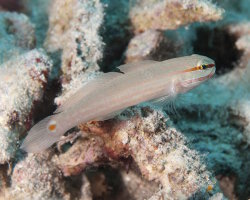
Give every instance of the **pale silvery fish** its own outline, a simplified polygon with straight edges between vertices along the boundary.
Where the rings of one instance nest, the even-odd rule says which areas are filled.
[[[177,94],[186,92],[212,77],[215,72],[215,64],[213,60],[207,57],[199,55],[193,55],[166,60],[161,62],[153,61],[144,61],[122,65],[119,68],[120,72],[113,72],[105,73],[85,85],[55,111],[55,114],[44,119],[31,128],[21,147],[25,151],[33,153],[43,151],[59,140],[64,133],[71,128],[83,123],[90,121],[100,121],[112,118],[119,112],[131,106],[150,100],[166,100],[176,96]]]

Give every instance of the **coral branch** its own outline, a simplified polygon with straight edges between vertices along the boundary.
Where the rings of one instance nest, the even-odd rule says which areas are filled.
[[[49,20],[50,24],[45,45],[49,51],[53,51],[61,49],[63,50],[62,56],[63,86],[63,92],[62,96],[56,99],[56,102],[59,106],[63,101],[80,88],[83,83],[87,81],[89,74],[92,74],[99,70],[98,62],[102,57],[103,44],[102,39],[99,35],[99,30],[103,20],[103,5],[97,0],[92,1],[84,0],[79,0],[75,1],[71,0],[67,1],[58,0],[54,0],[51,7]]]
[[[46,85],[49,72],[51,70],[52,64],[50,60],[42,50],[33,50],[5,63],[0,66],[0,91],[1,95],[0,102],[0,127],[0,163],[4,163],[8,161],[13,157],[18,146],[18,141],[20,136],[29,129],[32,124],[31,112],[35,102],[41,100],[45,85]]]
[[[0,30],[1,34],[0,41],[0,64],[4,63],[12,57],[15,57],[35,47],[35,39],[36,41],[35,35],[34,26],[26,15],[22,14],[7,12],[0,12],[0,24],[1,22]]]
[[[177,0],[156,0],[158,1],[153,0],[147,1],[149,0],[144,0],[142,1],[137,1],[137,4],[131,9],[130,14],[131,21],[136,33],[142,32],[148,29],[162,29],[160,30],[169,29],[176,29],[181,26],[189,24],[193,22],[198,22],[215,21],[221,19],[224,11],[213,4],[210,1],[204,0],[199,1],[195,0],[189,0],[185,1]]]

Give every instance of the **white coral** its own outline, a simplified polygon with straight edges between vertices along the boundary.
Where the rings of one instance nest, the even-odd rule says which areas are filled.
[[[99,70],[99,66],[97,62],[102,58],[103,44],[102,39],[99,34],[99,30],[104,18],[102,2],[101,4],[99,0],[87,1],[89,0],[54,0],[51,7],[49,19],[50,25],[45,45],[49,51],[55,51],[61,49],[63,50],[62,55],[62,65],[63,77],[66,83],[63,84],[63,95],[56,100],[56,102],[61,102],[69,96],[67,93],[70,89],[70,93],[75,92],[87,78],[89,73],[95,72]],[[68,85],[70,81],[75,82],[72,84],[78,86],[73,88],[69,85]],[[79,83],[79,85],[73,84],[75,83]]]
[[[1,12],[0,15],[0,51],[1,49],[0,56],[0,64],[8,60],[12,57],[14,57],[30,49],[34,48],[35,44],[35,35],[34,26],[26,15],[22,14],[7,12]]]
[[[0,66],[0,124],[1,128],[0,137],[1,142],[0,145],[0,163],[3,163],[7,161],[12,158],[15,151],[17,147],[17,143],[19,135],[27,129],[26,125],[30,125],[27,120],[31,111],[35,101],[39,101],[42,96],[44,87],[47,81],[47,76],[52,67],[52,63],[42,50],[33,50],[1,65]]]

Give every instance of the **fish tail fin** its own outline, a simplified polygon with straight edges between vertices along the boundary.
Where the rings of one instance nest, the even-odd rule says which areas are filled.
[[[52,115],[47,117],[38,123],[34,125],[28,133],[20,148],[25,151],[31,153],[37,153],[42,151],[48,148],[53,144],[59,140],[61,136],[64,132],[57,130],[56,117],[57,119],[56,115]]]

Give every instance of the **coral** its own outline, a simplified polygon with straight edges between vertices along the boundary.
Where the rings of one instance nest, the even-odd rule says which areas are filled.
[[[125,62],[127,63],[142,60],[146,60],[148,59],[160,61],[179,56],[187,55],[192,53],[191,43],[190,42],[189,37],[183,35],[184,30],[178,31],[172,32],[174,31],[165,31],[165,32],[157,30],[153,30],[151,29],[139,34],[138,34],[131,39],[125,53],[125,58],[126,56]]]
[[[182,95],[176,103],[176,107],[181,119],[180,121],[177,116],[172,116],[178,128],[190,139],[196,150],[203,153],[207,153],[206,159],[208,168],[214,171],[218,175],[237,174],[237,176],[243,183],[238,182],[238,189],[241,184],[245,184],[241,176],[249,177],[249,173],[245,171],[243,166],[247,167],[247,161],[249,157],[243,153],[244,151],[244,134],[247,135],[248,130],[247,115],[244,114],[247,106],[246,102],[249,102],[249,98],[247,95],[249,90],[245,86],[244,79],[243,79],[245,68],[237,68],[237,69],[206,84],[202,85],[188,94]],[[241,111],[243,107],[244,112]],[[240,192],[242,196],[244,194]]]
[[[43,200],[52,199],[69,199],[69,195],[67,195],[62,177],[55,164],[49,159],[48,155],[44,154],[38,155],[29,155],[23,160],[18,162],[14,169],[11,180],[11,185],[5,199],[35,199],[39,200],[45,199]]]
[[[59,1],[53,0],[50,8],[49,15],[49,29],[47,35],[46,42],[45,40],[45,45],[49,51],[54,51],[65,48],[65,42],[64,44],[65,39],[69,39],[68,37],[71,32],[72,31],[70,30],[75,31],[73,25],[71,25],[71,20],[73,20],[75,14],[74,10],[77,6],[76,4],[81,2],[79,1],[69,0]],[[72,38],[71,41],[73,41]]]
[[[190,33],[186,30],[178,28],[184,25],[188,25],[194,22],[203,22],[216,21],[222,18],[223,10],[219,8],[207,1],[195,1],[191,0],[183,2],[181,1],[172,1],[159,0],[155,1],[137,1],[130,11],[130,17],[134,27],[134,31],[137,35],[133,37],[130,41],[125,54],[126,58],[125,62],[131,62],[146,59],[160,60],[159,61],[175,57],[191,54],[193,49],[190,41],[193,39]],[[175,31],[171,33],[170,29]],[[192,35],[196,34],[192,32]]]
[[[222,188],[223,193],[229,198],[227,199],[237,199],[237,198],[234,192],[236,177],[232,176],[233,177],[226,177],[218,176],[217,179],[219,180],[220,188]]]
[[[102,42],[100,37],[98,33],[101,23],[102,25],[103,11],[102,4],[98,1],[87,1],[80,0],[76,1],[55,1],[51,7],[53,11],[50,15],[50,26],[49,30],[46,44],[49,44],[48,49],[52,51],[59,49],[63,49],[62,62],[62,70],[67,79],[68,75],[72,80],[76,76],[81,72],[85,71],[90,68],[93,70],[98,70],[99,68],[96,62],[102,58]],[[58,12],[54,12],[56,6]],[[60,20],[62,16],[65,20]]]
[[[0,26],[0,51],[1,49],[0,58],[0,64],[1,64],[10,59],[11,57],[15,57],[22,53],[23,53],[35,47],[35,41],[34,26],[30,21],[26,15],[22,14],[7,12],[0,12],[0,22],[3,26]]]
[[[250,54],[250,22],[244,22],[246,23],[242,23],[231,25],[229,27],[229,31],[231,34],[235,34],[238,38],[236,45],[239,50],[243,50],[245,54]]]
[[[48,74],[52,67],[52,63],[42,50],[33,50],[7,62],[6,62],[0,66],[0,94],[1,92],[0,101],[0,122],[1,126],[0,131],[0,141],[1,139],[0,148],[0,163],[4,163],[8,161],[13,157],[18,146],[17,141],[18,143],[19,136],[29,129],[32,123],[31,112],[35,102],[40,100],[42,98],[43,90],[47,82]]]
[[[66,166],[60,166],[69,175],[69,173],[74,174],[85,168],[89,164],[94,164],[104,160],[116,161],[120,161],[124,158],[132,157],[139,168],[143,176],[150,181],[152,180],[161,182],[163,189],[160,191],[165,198],[171,197],[177,199],[181,197],[186,198],[191,197],[195,192],[202,191],[206,191],[207,185],[213,184],[205,167],[201,162],[197,153],[186,146],[185,138],[173,128],[167,128],[165,124],[166,117],[160,111],[152,110],[149,106],[140,108],[135,108],[126,111],[126,116],[131,116],[131,118],[122,115],[116,119],[104,122],[94,122],[81,125],[80,128],[85,134],[88,133],[101,137],[102,141],[89,138],[91,142],[86,146],[86,139],[76,143],[76,147],[72,146],[74,155],[70,149],[66,153],[61,155]],[[67,167],[70,163],[70,168]],[[81,150],[79,151],[80,146]]]
[[[22,11],[23,7],[22,3],[23,3],[22,1],[8,0],[9,1],[4,0],[0,0],[0,11],[2,7],[3,10],[10,11]]]
[[[127,195],[129,195],[130,199],[134,199],[141,200],[150,198],[158,189],[159,188],[158,184],[153,181],[148,181],[142,178],[140,174],[135,173],[135,172],[131,170],[129,171],[122,171],[121,174],[124,185],[124,193],[121,194],[121,196],[125,197],[122,199],[128,199]]]
[[[43,43],[46,36],[46,32],[48,28],[48,11],[50,4],[51,0],[22,0],[26,10],[26,12],[32,23],[35,24],[35,28],[36,42],[37,48],[43,48]]]
[[[10,167],[6,164],[4,165],[0,165],[0,198],[1,200],[4,199],[5,195],[6,195],[6,191],[9,185],[9,179],[8,175],[10,174],[10,170],[8,168]]]
[[[112,71],[116,67],[123,63],[124,57],[123,59],[123,54],[133,34],[133,31],[131,27],[131,23],[129,17],[129,13],[131,6],[131,1],[123,0],[118,1],[114,0],[102,0],[104,7],[104,21],[102,26],[100,30],[100,33],[103,38],[104,43],[105,43],[102,62],[100,63],[102,71],[107,72]]]
[[[92,137],[82,138],[77,140],[75,144],[65,153],[60,155],[57,164],[61,169],[65,177],[66,176],[75,175],[80,173],[82,170],[86,168],[86,167],[98,162],[99,160],[104,158],[105,156],[103,150],[103,142],[100,138],[96,137]]]
[[[232,122],[235,126],[239,127],[243,127],[242,131],[243,139],[243,140],[247,142],[248,145],[250,145],[250,107],[250,102],[249,97],[248,99],[240,100],[234,105],[231,105],[231,109],[230,113],[232,118]]]
[[[201,199],[220,200],[225,199],[224,195],[230,199],[248,199],[250,195],[249,183],[250,175],[249,171],[250,161],[249,149],[250,139],[250,97],[249,93],[250,65],[250,30],[248,0],[232,1],[219,1],[215,4],[208,0],[136,0],[132,1],[122,0],[30,0],[14,1],[0,0],[0,48],[1,52],[0,71],[0,199],[120,199],[149,199],[153,200],[168,199]],[[46,105],[41,105],[41,110],[48,109],[47,98],[59,105],[69,98],[83,85],[100,74],[112,70],[120,64],[146,59],[163,60],[193,53],[203,54],[216,60],[217,74],[215,78],[186,94],[180,95],[174,102],[177,112],[169,107],[164,107],[160,110],[149,103],[129,108],[113,119],[101,122],[88,122],[70,130],[58,144],[58,148],[37,155],[33,154],[24,155],[17,151],[20,141],[30,128],[34,120],[41,119],[44,115],[44,111],[38,111],[39,115],[34,118],[37,102],[43,99]],[[62,85],[62,95],[54,99],[57,89],[45,86],[53,79],[60,76],[59,71],[54,69],[61,67],[62,72],[61,79],[58,83]],[[41,50],[30,50],[44,46],[49,53],[50,58]],[[52,66],[51,58],[54,62],[53,69],[53,77],[51,72]],[[8,11],[24,12],[25,15]],[[61,59],[56,58],[62,52]]]
[[[249,93],[250,89],[249,84],[249,73],[250,69],[249,60],[249,41],[245,39],[249,34],[249,23],[241,23],[239,24],[231,24],[224,27],[232,36],[230,37],[236,37],[235,44],[238,51],[242,51],[242,55],[236,63],[235,61],[233,70],[206,83],[193,90],[189,93],[183,95],[177,100],[175,104],[181,120],[177,116],[171,115],[171,117],[175,122],[176,126],[180,129],[183,134],[190,139],[196,150],[203,153],[207,153],[206,159],[208,168],[214,171],[217,177],[229,177],[234,176],[237,181],[229,184],[235,184],[233,189],[230,192],[228,187],[221,187],[227,197],[235,197],[240,199],[249,196],[249,190],[244,186],[249,178],[250,174],[247,170],[249,167],[249,157],[247,152],[249,148]],[[222,186],[224,180],[218,178]]]
[[[209,200],[225,200],[225,199],[222,193],[218,193],[214,194],[211,198],[210,196]]]
[[[196,1],[198,0],[189,0],[185,1],[175,0],[145,0],[141,1],[137,1],[134,7],[130,11],[130,18],[133,26],[136,33],[142,32],[149,29],[159,29],[163,30],[168,29],[176,29],[181,26],[186,25],[193,22],[197,22],[216,21],[222,18],[222,15],[224,11],[220,8],[211,3],[210,1],[204,0]]]
[[[78,199],[83,200],[92,200],[92,195],[91,190],[90,186],[91,187],[90,183],[85,175],[82,176],[82,182],[81,191],[80,198]]]
[[[249,147],[249,96],[249,85],[250,69],[249,60],[250,52],[249,39],[250,27],[248,21],[242,22],[228,21],[229,17],[222,22],[207,28],[203,24],[190,27],[188,30],[180,29],[173,32],[177,35],[181,32],[186,41],[197,40],[193,49],[195,53],[203,54],[215,59],[217,64],[218,74],[224,70],[224,74],[200,86],[189,93],[180,96],[175,103],[178,115],[172,113],[165,107],[165,111],[170,114],[170,118],[174,121],[179,130],[190,140],[191,146],[201,153],[207,153],[206,157],[208,169],[214,171],[225,195],[229,198],[245,198],[249,197],[250,192],[246,185],[247,179],[249,179],[249,173],[246,168],[249,168],[249,157],[247,154]],[[160,55],[165,53],[161,51],[157,43],[151,43],[150,39],[146,45],[142,36],[150,33],[142,33],[134,37],[131,43],[136,42],[136,46],[129,46],[127,52],[131,52],[140,59],[148,59],[148,55],[144,57],[143,50],[147,49],[154,50]],[[218,177],[232,177],[237,180],[230,182],[231,188],[223,187],[224,179]],[[242,15],[237,13],[240,10],[235,10],[228,13],[241,16],[235,19],[241,19]],[[223,199],[222,194],[219,193],[210,199]],[[149,56],[154,59],[158,58],[153,54],[148,50]],[[172,52],[177,54],[177,56],[182,54],[173,48]],[[177,38],[177,40],[172,40],[176,44],[180,44],[181,40]],[[186,42],[182,44],[184,48],[191,44]],[[200,51],[196,47],[205,48],[205,51]],[[152,13],[150,5],[146,10]],[[140,30],[135,28],[138,33],[147,29]],[[208,46],[202,46],[208,41]],[[229,65],[231,65],[231,71],[229,71]],[[194,38],[195,32],[196,30],[196,39]],[[167,47],[162,49],[168,51]],[[163,55],[163,59],[168,57]],[[238,6],[241,7],[243,3]]]
[[[159,46],[161,44],[164,42],[164,36],[162,32],[154,30],[148,30],[143,33],[136,36],[132,39],[131,39],[129,44],[127,48],[126,55],[126,63],[142,60],[150,59],[152,55],[153,54],[154,54],[156,50]],[[146,41],[148,42],[143,42]]]
[[[62,102],[61,97],[63,99],[64,94],[73,88],[69,84],[70,81],[77,82],[74,86],[74,93],[83,84],[87,74],[100,70],[97,62],[102,58],[102,47],[103,45],[101,37],[99,35],[99,29],[102,23],[103,17],[103,5],[97,0],[90,1],[84,0],[79,0],[75,1],[71,0],[54,0],[51,7],[49,21],[49,28],[45,45],[49,51],[54,51],[62,48],[62,66],[61,66],[63,73],[63,95],[56,100],[56,102]]]

